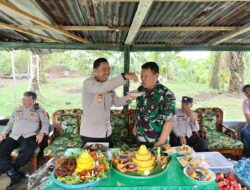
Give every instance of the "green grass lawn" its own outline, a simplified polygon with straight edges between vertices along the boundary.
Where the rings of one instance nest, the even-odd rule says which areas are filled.
[[[194,97],[194,104],[193,108],[195,109],[199,107],[218,107],[223,109],[224,113],[224,120],[244,120],[241,108],[242,101],[244,97],[243,95],[231,95],[227,93],[218,93],[217,91],[209,89],[209,87],[205,85],[199,84],[182,83],[178,82],[168,82],[164,81],[163,83],[171,90],[173,91],[177,99],[177,107],[180,107],[180,103],[181,97],[185,95],[189,96]],[[82,98],[81,89],[84,78],[70,78],[66,78],[48,79],[48,83],[44,84],[41,84],[41,96],[38,101],[45,109],[49,112],[50,116],[58,109],[72,108],[82,108],[82,104],[81,99]],[[9,116],[15,108],[13,85],[12,80],[8,80],[4,79],[0,84],[0,116]],[[20,104],[23,92],[27,90],[28,82],[27,80],[17,80],[16,86],[17,98],[17,104]],[[122,96],[122,86],[116,90],[118,95]],[[136,88],[138,84],[131,82],[131,90]],[[131,105],[131,107],[135,107],[134,101]]]

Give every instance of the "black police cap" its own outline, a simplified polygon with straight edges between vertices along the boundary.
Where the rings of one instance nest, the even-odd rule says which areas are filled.
[[[182,103],[193,103],[193,98],[187,96],[183,96],[182,99]]]

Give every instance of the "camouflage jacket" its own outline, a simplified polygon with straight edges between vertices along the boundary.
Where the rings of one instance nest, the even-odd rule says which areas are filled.
[[[138,141],[145,143],[149,146],[151,146],[157,141],[161,134],[163,127],[164,123],[172,121],[175,113],[175,98],[173,92],[163,85],[157,82],[155,86],[152,90],[148,90],[140,86],[137,91],[143,91],[146,93],[142,96],[137,98],[136,103],[137,103],[136,107],[137,113],[137,121]]]

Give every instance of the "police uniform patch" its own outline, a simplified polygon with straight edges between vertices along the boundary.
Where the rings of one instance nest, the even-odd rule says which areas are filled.
[[[16,112],[15,118],[17,121],[20,120],[21,116],[20,112],[18,112],[17,114]]]
[[[40,112],[43,116],[47,116],[47,112],[43,109],[38,110],[40,111]]]
[[[31,112],[28,118],[28,120],[33,121],[35,119],[35,115],[32,111],[32,114]]]
[[[97,103],[102,103],[103,101],[103,94],[98,94],[97,101]]]

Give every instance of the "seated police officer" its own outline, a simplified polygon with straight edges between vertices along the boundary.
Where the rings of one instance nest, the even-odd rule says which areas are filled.
[[[207,145],[206,141],[198,136],[192,134],[196,133],[195,134],[199,131],[199,125],[197,119],[197,114],[191,110],[193,103],[193,99],[189,97],[183,95],[182,100],[182,108],[178,109],[176,109],[176,120],[173,129],[173,134],[171,135],[170,142],[171,146],[190,145],[195,151],[200,152],[207,151]]]
[[[11,180],[10,184],[6,189],[12,189],[20,180],[23,176],[19,171],[18,173],[19,168],[25,165],[31,158],[34,152],[38,145],[42,142],[44,135],[48,133],[49,125],[49,119],[45,110],[40,108],[36,106],[35,101],[37,97],[36,92],[28,91],[23,94],[22,105],[15,109],[4,131],[0,136],[0,141],[2,141],[0,144],[0,172],[5,173],[9,176]],[[10,155],[12,151],[20,146],[20,151],[17,158],[14,162],[11,162]]]

